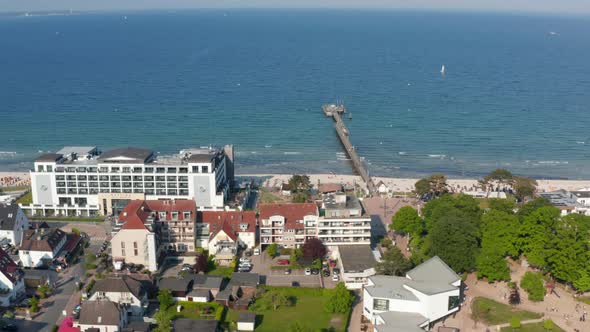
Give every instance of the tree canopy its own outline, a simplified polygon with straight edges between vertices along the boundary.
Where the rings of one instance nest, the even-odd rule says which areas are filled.
[[[331,294],[329,299],[325,307],[325,311],[332,313],[347,313],[351,310],[352,304],[354,301],[354,296],[351,291],[347,289],[343,282],[339,282],[333,290],[330,290]]]
[[[311,238],[306,240],[302,247],[303,257],[307,258],[316,259],[323,259],[327,252],[326,247],[320,239],[315,238]]]
[[[415,191],[417,195],[422,196],[429,194],[436,197],[445,193],[448,192],[447,181],[446,175],[442,174],[434,174],[426,178],[421,179],[415,183]]]
[[[409,260],[403,255],[401,251],[398,247],[393,246],[388,250],[386,251],[382,257],[381,261],[376,266],[376,270],[378,274],[398,276],[403,276],[412,266]]]
[[[533,179],[525,177],[515,177],[513,181],[512,186],[514,190],[514,194],[517,199],[522,203],[525,199],[525,198],[533,196],[536,191],[537,182]]]
[[[409,206],[401,207],[392,218],[392,222],[389,227],[390,229],[406,233],[412,236],[416,236],[421,234],[424,228],[423,222],[418,213],[413,207]]]

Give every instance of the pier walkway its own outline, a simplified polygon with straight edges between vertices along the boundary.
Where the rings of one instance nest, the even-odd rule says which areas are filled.
[[[345,112],[345,107],[342,105],[325,105],[322,107],[326,116],[332,117],[335,122],[335,127],[337,134],[349,157],[353,166],[354,171],[358,173],[366,184],[368,190],[370,195],[377,193],[377,189],[367,170],[361,160],[355,149],[350,141],[349,132],[340,115]]]

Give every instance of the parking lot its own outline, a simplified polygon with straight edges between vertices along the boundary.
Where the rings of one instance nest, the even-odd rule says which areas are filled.
[[[313,275],[307,276],[303,269],[297,270],[291,270],[291,273],[287,275],[284,271],[289,267],[271,269],[271,266],[280,267],[280,265],[276,264],[276,257],[273,261],[265,252],[258,256],[251,256],[252,264],[252,272],[260,274],[263,278],[265,284],[272,286],[289,286],[312,287],[321,287],[320,275]]]

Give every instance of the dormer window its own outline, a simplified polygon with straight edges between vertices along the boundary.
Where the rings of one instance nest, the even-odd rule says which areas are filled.
[[[165,219],[166,217],[166,212],[164,211],[160,211],[159,214],[160,219]]]
[[[171,212],[172,221],[173,220],[178,220],[178,212],[176,211],[175,211]]]
[[[190,212],[186,211],[184,213],[183,211],[183,216],[184,220],[189,220],[190,218]]]
[[[248,224],[241,223],[240,226],[240,230],[244,231],[248,228]]]

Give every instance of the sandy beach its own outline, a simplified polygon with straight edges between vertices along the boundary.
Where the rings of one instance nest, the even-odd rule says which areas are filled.
[[[21,186],[30,185],[30,176],[28,172],[0,172],[0,187],[8,187]]]
[[[543,192],[561,189],[572,190],[578,190],[586,188],[590,188],[590,180],[537,180],[538,186],[538,191]],[[309,174],[312,184],[317,186],[318,183],[338,183],[351,185],[358,184],[364,187],[364,184],[360,176],[350,175],[328,174]],[[406,178],[373,177],[376,184],[382,181],[394,192],[410,192],[414,189],[414,185],[418,179]],[[283,182],[287,183],[292,174],[240,174],[239,177],[255,177],[264,179],[263,186],[268,187],[278,187]],[[474,190],[477,185],[478,179],[448,179],[448,183],[450,187],[454,188],[454,191],[470,190]]]

